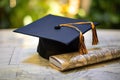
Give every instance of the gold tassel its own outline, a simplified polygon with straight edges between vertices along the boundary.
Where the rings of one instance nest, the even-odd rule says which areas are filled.
[[[82,33],[80,31],[79,40],[79,53],[82,54],[87,54],[88,52],[84,41],[84,37]]]
[[[94,45],[98,44],[99,40],[98,42],[98,38],[95,26],[93,22],[74,22],[76,23],[71,23],[61,24],[58,26],[64,26],[76,29],[80,34],[79,37],[79,53],[82,54],[87,54],[88,52],[86,46],[84,42],[84,37],[82,33],[77,27],[72,25],[73,24],[85,24],[90,23],[91,24],[92,32],[92,45]]]
[[[98,44],[99,40],[98,42],[98,38],[95,26],[93,22],[91,22],[92,34],[92,45],[94,45]]]
[[[79,36],[79,52],[82,56],[82,54],[87,54],[88,52],[86,48],[86,46],[84,42],[84,37],[81,31],[81,29],[80,31],[77,27],[70,24],[61,24],[58,26],[62,27],[61,26],[73,28],[79,32],[80,33]]]
[[[70,24],[85,24],[90,23],[91,24],[92,32],[92,45],[97,45],[99,41],[98,38],[95,26],[93,22],[76,22],[74,23],[67,23]]]

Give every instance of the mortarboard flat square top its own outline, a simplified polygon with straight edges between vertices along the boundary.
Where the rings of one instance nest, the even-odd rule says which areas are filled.
[[[40,55],[45,58],[50,58],[48,57],[52,55],[59,54],[69,52],[77,51],[78,49],[78,45],[79,41],[78,39],[79,33],[75,30],[71,28],[65,27],[63,27],[60,29],[59,30],[55,29],[55,25],[56,26],[60,24],[69,23],[79,22],[83,22],[85,20],[73,19],[65,17],[55,16],[50,14],[30,24],[20,28],[16,30],[13,31],[16,32],[25,34],[38,37],[40,38],[39,41],[38,48],[37,50]],[[82,32],[83,33],[84,33],[91,29],[91,25],[89,24],[83,24],[81,25],[74,25],[77,26]]]

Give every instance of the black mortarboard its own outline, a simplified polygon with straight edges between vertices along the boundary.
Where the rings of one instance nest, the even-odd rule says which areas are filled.
[[[62,54],[63,53],[77,51],[78,49],[79,40],[78,36],[79,38],[79,33],[75,30],[71,28],[65,27],[61,27],[61,29],[58,25],[62,24],[71,23],[81,22],[85,22],[87,21],[77,19],[73,19],[64,17],[56,16],[50,14],[46,16],[28,25],[24,27],[19,28],[19,29],[13,31],[16,32],[21,33],[33,36],[39,37],[39,41],[37,51],[41,56],[48,59],[49,57],[49,56],[58,54]],[[80,30],[81,30],[82,33],[84,33],[91,29],[91,25],[89,24],[81,24],[83,25],[78,24],[74,24],[74,26],[75,26]],[[96,23],[95,24],[96,26]]]

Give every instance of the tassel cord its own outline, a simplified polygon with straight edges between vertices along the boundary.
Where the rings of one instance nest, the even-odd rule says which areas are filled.
[[[86,46],[84,42],[84,37],[80,29],[77,28],[77,27],[70,24],[61,24],[58,26],[67,27],[74,28],[75,30],[79,32],[79,53],[82,54],[87,54],[88,52],[86,48]]]

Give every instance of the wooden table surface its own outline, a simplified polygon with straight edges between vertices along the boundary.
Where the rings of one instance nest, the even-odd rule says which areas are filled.
[[[113,60],[96,64],[86,66],[71,70],[63,72],[60,72],[56,70],[51,68],[49,65],[49,61],[44,59],[38,55],[38,54],[36,51],[38,40],[38,38],[21,34],[16,33],[12,32],[14,30],[12,29],[6,29],[8,30],[2,29],[4,30],[0,30],[0,80],[120,80],[120,58],[118,59]],[[106,30],[100,29],[99,31],[98,29],[98,34],[100,42],[98,46],[102,47],[103,46],[120,46],[120,30]],[[85,34],[86,45],[87,43],[87,48],[91,48],[93,47],[91,44],[91,31],[90,31]]]

